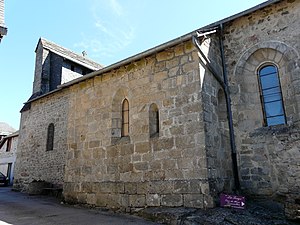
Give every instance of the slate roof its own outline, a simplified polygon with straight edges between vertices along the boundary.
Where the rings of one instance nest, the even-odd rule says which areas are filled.
[[[0,122],[0,135],[7,135],[16,131],[15,129],[8,124],[4,122]]]
[[[39,46],[40,42],[45,50],[46,49],[59,55],[71,61],[81,65],[95,71],[100,69],[103,68],[103,65],[97,63],[89,59],[71,51],[59,45],[47,40],[44,38],[40,38],[38,44]]]

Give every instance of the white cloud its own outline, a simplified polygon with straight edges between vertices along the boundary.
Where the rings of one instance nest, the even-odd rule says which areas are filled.
[[[93,2],[91,9],[91,13],[94,24],[93,33],[82,33],[80,42],[75,44],[75,47],[82,49],[88,52],[88,57],[94,58],[101,63],[101,59],[113,58],[113,56],[132,43],[132,42],[135,37],[135,29],[132,23],[128,20],[127,13],[124,7],[116,0],[98,0]]]
[[[109,2],[111,6],[111,7],[116,14],[120,16],[123,14],[123,7],[119,4],[117,0],[110,0]]]

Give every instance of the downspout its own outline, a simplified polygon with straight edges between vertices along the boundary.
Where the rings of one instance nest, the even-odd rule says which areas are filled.
[[[235,189],[238,190],[240,189],[239,175],[238,172],[237,155],[235,139],[233,123],[233,120],[231,106],[231,102],[229,89],[228,80],[225,61],[224,48],[224,44],[223,40],[224,34],[223,26],[222,22],[219,26],[220,32],[219,37],[219,41],[221,57],[222,62],[223,78],[225,86],[224,90],[226,102],[228,119],[229,129],[230,140],[231,150],[231,154],[233,166],[233,172],[235,185]]]
[[[240,185],[238,171],[237,158],[237,154],[235,140],[234,130],[233,126],[233,122],[231,106],[231,102],[229,90],[228,85],[228,80],[225,62],[224,48],[223,37],[223,24],[220,24],[218,28],[215,28],[206,33],[198,34],[198,36],[193,36],[193,42],[199,52],[205,63],[200,59],[202,62],[203,66],[211,72],[211,73],[221,86],[224,91],[225,95],[227,114],[229,128],[230,142],[231,150],[232,164],[233,174],[234,178],[235,190],[239,190],[240,189]],[[211,31],[216,29],[220,29],[219,39],[220,51],[221,55],[222,65],[223,80],[219,77],[217,73],[212,66],[211,66],[209,61],[201,49],[201,43],[198,42],[199,35],[200,36],[205,38],[206,34],[208,34],[215,33]]]

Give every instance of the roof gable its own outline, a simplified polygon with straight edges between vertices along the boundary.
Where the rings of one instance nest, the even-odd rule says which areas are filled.
[[[103,68],[103,65],[97,63],[89,59],[71,51],[61,46],[47,40],[43,38],[40,38],[39,40],[35,51],[37,51],[38,46],[41,45],[42,45],[43,48],[48,50],[64,58],[83,66],[95,71],[100,69]]]

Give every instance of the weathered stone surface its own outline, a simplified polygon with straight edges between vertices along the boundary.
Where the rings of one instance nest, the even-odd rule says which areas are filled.
[[[266,8],[234,21],[225,31],[227,35],[223,43],[229,49],[225,51],[226,65],[236,64],[236,66],[228,66],[230,85],[236,89],[231,93],[233,116],[235,122],[235,130],[237,147],[241,169],[240,174],[242,189],[248,194],[266,196],[273,196],[279,200],[282,196],[276,194],[280,187],[288,190],[285,196],[289,193],[294,193],[295,189],[299,189],[300,177],[287,181],[291,174],[297,174],[300,169],[292,165],[295,160],[299,161],[299,149],[296,156],[288,153],[298,148],[299,139],[290,135],[299,132],[298,110],[299,106],[298,85],[299,77],[293,75],[300,69],[298,63],[300,48],[298,40],[299,29],[298,22],[299,14],[299,1],[282,1]],[[279,75],[287,123],[283,125],[267,127],[264,121],[257,74],[262,65],[271,64],[277,65]]]
[[[67,200],[73,202],[77,201],[95,205],[128,210],[135,207],[160,206],[184,206],[206,208],[214,207],[220,193],[234,191],[234,186],[231,147],[236,145],[238,168],[238,174],[243,194],[272,197],[278,201],[287,200],[286,207],[288,216],[295,217],[298,205],[300,176],[299,166],[300,126],[299,106],[300,102],[299,75],[300,66],[299,21],[300,2],[285,0],[274,3],[224,24],[224,46],[225,62],[222,62],[219,32],[207,35],[200,44],[203,53],[210,63],[212,69],[208,70],[201,56],[191,40],[182,41],[178,44],[112,70],[84,80],[30,103],[32,108],[22,113],[20,140],[19,165],[16,169],[16,183],[25,186],[34,179],[42,179],[60,184],[65,183],[64,194]],[[263,110],[259,82],[257,74],[261,67],[270,64],[277,66],[282,94],[286,124],[267,127]],[[46,128],[49,123],[55,123],[54,150],[45,152],[46,140]],[[129,103],[129,135],[122,133],[122,104],[125,98]],[[225,95],[229,93],[235,138],[230,139],[227,110],[228,99]],[[157,108],[157,124],[150,119],[150,108],[154,103]],[[224,71],[228,76],[229,92],[224,92],[222,83]],[[237,221],[229,216],[226,222],[237,223]],[[154,135],[149,131],[158,127]]]

